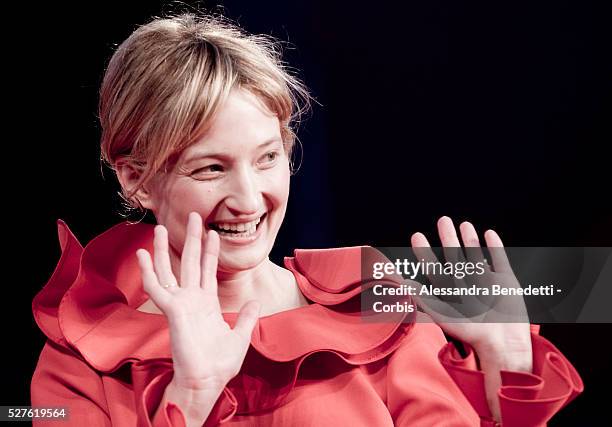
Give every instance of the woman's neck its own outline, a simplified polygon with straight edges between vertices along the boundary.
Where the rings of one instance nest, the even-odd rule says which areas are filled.
[[[302,294],[292,273],[285,269],[275,264],[267,258],[258,265],[251,269],[231,273],[221,272],[217,273],[218,287],[218,294],[222,312],[238,312],[244,304],[251,300],[258,300],[261,305],[261,316],[267,315],[306,305],[307,301]]]

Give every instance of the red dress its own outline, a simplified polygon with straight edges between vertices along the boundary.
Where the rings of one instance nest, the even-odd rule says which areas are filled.
[[[403,316],[398,315],[397,322],[361,323],[359,311],[360,274],[359,267],[359,247],[318,250],[296,250],[294,257],[285,258],[285,266],[294,273],[300,289],[312,304],[260,318],[255,327],[250,347],[240,373],[224,389],[205,425],[250,426],[465,426],[492,425],[484,391],[483,373],[478,370],[475,354],[468,348],[469,355],[463,359],[455,347],[446,341],[441,329],[434,323],[402,322]],[[56,422],[62,426],[185,426],[181,410],[170,402],[157,410],[165,388],[173,373],[166,316],[141,312],[136,309],[148,299],[142,288],[135,250],[141,247],[152,250],[152,225],[120,223],[91,241],[84,249],[61,219],[58,226],[62,255],[51,279],[33,300],[33,316],[48,339],[42,351],[31,384],[32,406],[68,406],[69,420]],[[532,326],[533,373],[502,371],[502,386],[499,391],[504,426],[541,426],[583,390],[582,380],[570,362]],[[237,314],[225,313],[224,317],[232,327]],[[34,422],[34,425],[53,425],[52,421]]]

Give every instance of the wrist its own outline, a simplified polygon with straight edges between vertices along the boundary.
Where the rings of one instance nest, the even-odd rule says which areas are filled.
[[[500,370],[513,371],[532,372],[533,357],[531,343],[521,344],[517,344],[510,346],[506,344],[491,342],[484,342],[473,345],[473,347],[481,366],[494,366]]]
[[[170,383],[174,389],[180,390],[189,394],[200,395],[200,394],[204,395],[222,391],[228,381],[226,381],[216,377],[212,377],[205,379],[192,380],[186,379],[178,379],[175,374]]]
[[[168,385],[166,390],[168,398],[172,401],[172,398],[188,403],[202,403],[207,402],[214,397],[216,402],[216,400],[223,390],[225,385],[220,382],[212,381],[206,385],[200,385],[197,387],[187,387],[180,384],[173,380]]]
[[[208,417],[212,410],[216,402],[223,391],[225,384],[216,381],[212,381],[205,387],[194,388],[181,386],[172,380],[166,388],[164,395],[164,401],[171,402],[180,408],[187,422],[187,425],[196,425],[201,426]]]

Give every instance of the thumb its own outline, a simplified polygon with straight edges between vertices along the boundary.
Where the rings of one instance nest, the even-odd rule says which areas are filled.
[[[259,302],[255,300],[251,300],[243,305],[239,313],[236,323],[233,330],[250,342],[251,335],[255,325],[259,317],[261,306]]]

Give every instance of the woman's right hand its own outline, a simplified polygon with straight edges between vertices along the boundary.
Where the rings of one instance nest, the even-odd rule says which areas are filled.
[[[202,220],[199,214],[192,212],[189,216],[181,261],[179,286],[171,268],[167,230],[163,225],[157,225],[155,229],[153,262],[146,249],[138,249],[137,254],[142,275],[144,289],[155,304],[167,316],[174,369],[173,386],[181,390],[219,392],[240,370],[248,349],[253,329],[259,316],[260,304],[253,300],[243,306],[233,329],[224,321],[217,292],[217,268],[220,242],[218,234],[211,230],[207,234],[202,255]]]

